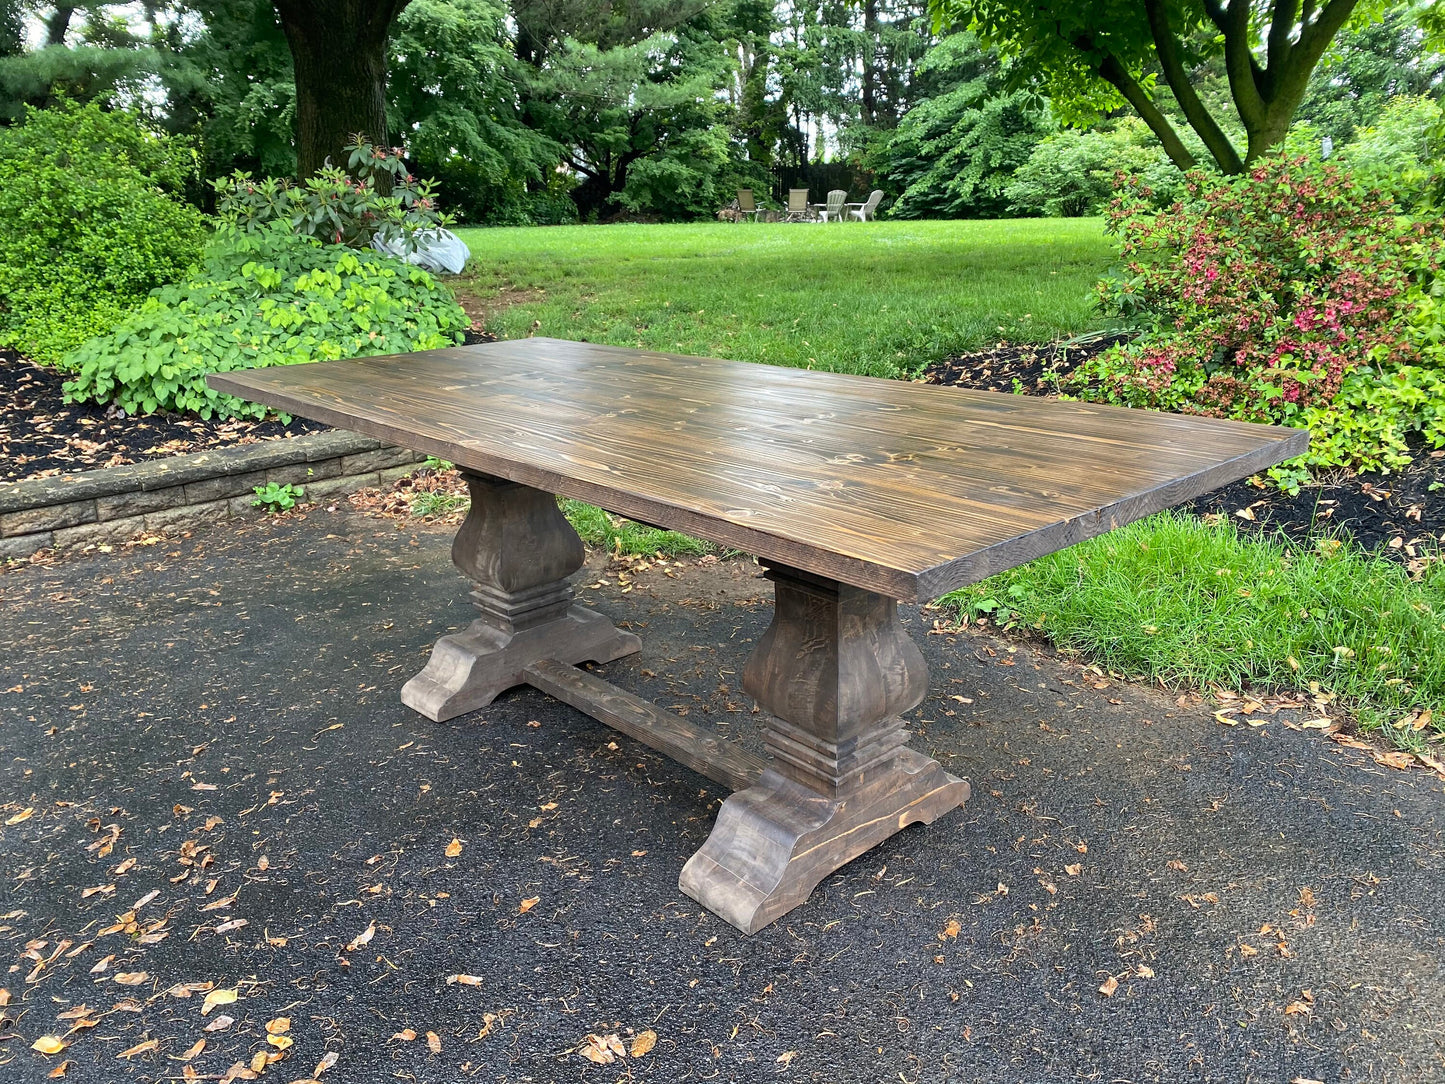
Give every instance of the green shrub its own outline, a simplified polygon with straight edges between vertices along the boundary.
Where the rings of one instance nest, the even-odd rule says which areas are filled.
[[[0,129],[0,345],[12,346],[38,363],[55,364],[82,342],[107,330],[158,286],[183,278],[200,255],[206,232],[202,215],[175,195],[197,169],[195,154],[184,142],[150,133],[136,115],[64,103],[49,110],[29,110],[20,126]]]
[[[276,230],[251,236],[227,230],[216,237],[199,272],[190,281],[161,288],[110,333],[87,342],[66,361],[78,374],[64,386],[70,401],[114,402],[128,412],[187,411],[204,417],[264,417],[267,408],[207,388],[205,373],[440,348],[457,343],[469,321],[450,293],[427,272],[373,252],[327,245]]]
[[[211,183],[217,194],[217,215],[223,222],[249,234],[283,226],[298,235],[361,248],[378,236],[385,242],[401,241],[404,251],[416,252],[418,233],[450,224],[450,219],[437,210],[433,182],[418,179],[408,171],[401,148],[376,147],[358,136],[349,147],[347,169],[329,165],[296,186],[286,179],[269,178],[256,180],[243,170]]]
[[[1084,397],[1143,407],[1310,428],[1313,438],[1309,455],[1271,473],[1288,489],[1309,479],[1308,468],[1395,469],[1407,462],[1405,435],[1417,431],[1434,446],[1445,446],[1445,354],[1439,349],[1441,283],[1425,283],[1422,276],[1445,256],[1445,230],[1438,219],[1402,220],[1389,196],[1361,186],[1346,169],[1307,158],[1283,156],[1261,161],[1248,174],[1226,179],[1190,173],[1187,198],[1162,211],[1127,194],[1110,209],[1110,226],[1121,235],[1128,276],[1099,286],[1106,308],[1141,325],[1143,337],[1090,359],[1073,375],[1069,389]]]
[[[1111,199],[1118,172],[1141,176],[1151,188],[1156,201],[1167,202],[1181,186],[1178,171],[1158,150],[1157,141],[1141,120],[1125,119],[1107,129],[1084,131],[1066,129],[1053,133],[1040,141],[1014,175],[1004,192],[1014,213],[1052,217],[1077,217],[1102,214]]]

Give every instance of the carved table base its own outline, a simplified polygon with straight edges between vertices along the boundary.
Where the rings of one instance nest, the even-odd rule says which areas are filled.
[[[947,774],[936,762],[908,748],[899,713],[918,705],[926,691],[926,663],[897,620],[896,601],[861,589],[775,566],[767,574],[775,583],[776,603],[773,621],[742,672],[744,689],[768,712],[763,740],[774,760],[756,784],[726,799],[707,843],[685,864],[679,883],[681,890],[745,933],[753,933],[806,900],[821,879],[911,823],[928,823],[969,798],[968,784]]]
[[[641,642],[593,611],[574,605],[567,578],[584,564],[584,548],[550,494],[506,481],[468,474],[473,505],[453,545],[453,560],[477,585],[472,594],[481,614],[467,630],[440,638],[425,669],[402,688],[402,702],[438,722],[484,706],[509,687],[530,683],[736,791],[724,802],[711,836],[681,871],[680,889],[745,933],[754,932],[805,901],[822,878],[911,823],[926,823],[967,800],[970,787],[909,746],[900,715],[923,700],[928,676],[921,654],[899,624],[895,601],[871,592],[779,566],[768,570],[776,591],[775,618],[744,667],[743,687],[765,711],[766,762],[573,666],[582,661],[607,662],[639,650]]]

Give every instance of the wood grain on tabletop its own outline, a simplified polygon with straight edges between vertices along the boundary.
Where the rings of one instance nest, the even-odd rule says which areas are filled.
[[[459,466],[580,499],[634,519],[686,532],[784,564],[904,600],[929,598],[1199,495],[1305,451],[1309,435],[1302,430],[535,338],[409,354],[212,374],[212,388],[452,461]]]

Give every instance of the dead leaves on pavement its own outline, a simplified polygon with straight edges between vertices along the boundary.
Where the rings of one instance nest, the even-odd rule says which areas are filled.
[[[654,1049],[658,1040],[657,1032],[648,1029],[632,1037],[629,1045],[616,1033],[601,1035],[590,1032],[576,1049],[576,1053],[595,1064],[607,1065],[622,1060],[643,1058]]]

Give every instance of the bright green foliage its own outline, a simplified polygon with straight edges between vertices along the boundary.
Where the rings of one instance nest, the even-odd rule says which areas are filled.
[[[1354,138],[1357,129],[1376,125],[1393,99],[1436,95],[1445,76],[1445,57],[1430,45],[1416,19],[1427,11],[1430,5],[1412,2],[1385,13],[1380,21],[1340,33],[1333,50],[1321,62],[1296,116],[1298,122],[1308,123],[1320,135],[1328,135],[1338,149]]]
[[[1072,217],[1103,214],[1113,194],[1118,173],[1146,177],[1157,198],[1167,202],[1181,186],[1178,171],[1164,158],[1146,126],[1136,119],[1127,118],[1113,125],[1084,132],[1070,128],[1051,134],[1036,145],[1026,162],[1019,168],[1005,191],[1014,213],[1060,217]]]
[[[253,507],[260,507],[267,511],[276,513],[288,511],[295,507],[298,498],[304,496],[304,486],[269,482],[262,486],[252,487],[257,499],[251,502]]]
[[[1007,212],[1005,191],[1016,170],[1026,161],[1041,139],[1056,127],[1044,107],[1028,92],[1004,89],[1004,77],[994,56],[980,49],[974,34],[962,33],[946,36],[919,63],[919,76],[938,88],[903,116],[896,129],[874,142],[866,163],[877,172],[881,186],[901,193],[889,217],[997,217]]]
[[[418,233],[451,223],[449,217],[438,212],[432,182],[418,179],[407,170],[402,149],[375,146],[358,136],[350,146],[346,167],[325,167],[296,187],[284,179],[255,180],[242,171],[215,183],[218,218],[245,233],[270,230],[278,225],[300,236],[357,247],[369,245],[375,236],[389,242],[401,241],[406,251],[415,252]]]
[[[728,188],[737,178],[733,150],[714,89],[722,79],[723,55],[718,42],[685,34],[659,32],[637,43],[604,48],[568,38],[549,56],[547,66],[534,74],[529,103],[530,116],[537,129],[564,149],[564,162],[582,178],[572,194],[583,215],[643,207],[665,218],[695,217],[715,211],[732,195]]]
[[[995,624],[1036,629],[1064,648],[1082,651],[1110,670],[1179,686],[1294,690],[1316,683],[1377,720],[1394,720],[1409,709],[1433,709],[1437,721],[1424,732],[1391,728],[1390,736],[1407,749],[1445,736],[1445,565],[1435,564],[1416,583],[1401,565],[1331,541],[1304,552],[1279,541],[1243,539],[1227,521],[1210,527],[1194,517],[1167,513],[1061,551],[944,597],[940,603],[967,617],[985,616]]]
[[[203,267],[189,282],[163,287],[110,333],[87,342],[66,361],[78,374],[64,388],[71,401],[113,402],[132,414],[174,409],[209,417],[264,417],[268,408],[210,390],[204,383],[205,373],[440,348],[458,342],[469,321],[448,290],[426,272],[368,250],[354,250],[280,233],[240,235],[231,230],[211,247]]]
[[[1340,149],[1337,160],[1349,169],[1362,185],[1381,189],[1390,195],[1403,211],[1421,210],[1429,198],[1442,167],[1442,153],[1445,149],[1442,127],[1445,116],[1437,100],[1425,97],[1398,97],[1385,103],[1379,115],[1357,130],[1355,139]]]
[[[28,111],[23,125],[0,129],[0,342],[43,364],[57,364],[65,354],[90,337],[106,330],[157,286],[183,277],[199,256],[205,233],[203,216],[174,196],[195,169],[195,159],[187,144],[151,134],[133,114],[103,112],[97,105],[62,105],[53,110]]]
[[[1112,259],[1098,220],[1018,220],[1006,222],[951,221],[757,227],[719,223],[476,230],[461,233],[476,255],[472,287],[484,296],[495,288],[539,295],[489,316],[489,328],[504,337],[523,337],[531,333],[681,353],[888,377],[910,374],[948,355],[1006,340],[1045,341],[1098,327],[1088,291]]]
[[[1067,123],[1088,127],[1127,103],[1148,125],[1181,170],[1195,166],[1195,154],[1179,136],[1179,125],[1188,123],[1223,173],[1236,174],[1284,139],[1315,67],[1336,35],[1353,18],[1359,26],[1387,5],[1389,0],[1342,0],[1301,6],[1297,0],[1082,0],[929,0],[936,26],[969,25],[1004,57],[1015,80],[1047,94],[1057,115]],[[1232,110],[1207,102],[1196,84],[1200,73],[1222,58],[1227,73]],[[1171,90],[1179,112],[1166,116],[1155,85]],[[1246,146],[1237,147],[1226,130],[1235,116],[1243,125]]]
[[[412,0],[398,17],[391,38],[388,116],[401,119],[395,134],[405,143],[420,172],[437,178],[440,197],[468,223],[503,221],[518,225],[554,218],[557,211],[531,193],[544,188],[563,149],[545,135],[526,126],[517,105],[517,85],[530,73],[508,46],[507,5],[503,0]],[[575,209],[569,202],[564,212],[575,218]]]

